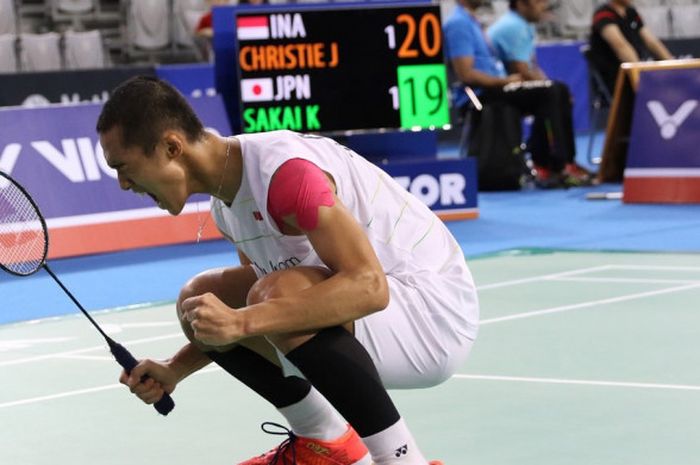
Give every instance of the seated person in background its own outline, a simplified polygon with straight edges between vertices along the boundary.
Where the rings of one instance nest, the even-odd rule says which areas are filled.
[[[525,81],[546,80],[547,76],[536,63],[535,44],[536,33],[534,24],[540,21],[548,8],[548,0],[509,0],[509,11],[502,16],[493,24],[487,30],[488,37],[492,42],[496,55],[505,65],[508,72],[520,75]]]
[[[672,55],[662,42],[645,26],[638,12],[631,5],[633,0],[612,0],[597,9],[593,17],[590,41],[590,53],[592,65],[598,70],[612,96],[614,89],[617,73],[621,63],[626,62],[637,62],[651,58],[662,60],[673,59]]]
[[[536,184],[542,187],[576,186],[590,184],[591,174],[575,163],[575,144],[571,100],[567,87],[548,80],[534,80],[526,82],[521,74],[506,74],[502,63],[496,58],[474,13],[483,0],[458,0],[454,11],[444,24],[445,46],[445,56],[450,62],[459,83],[455,88],[455,104],[459,107],[466,108],[468,100],[463,90],[465,85],[475,88],[484,106],[494,102],[503,102],[514,107],[523,114],[533,115],[535,119],[528,145],[536,171]]]

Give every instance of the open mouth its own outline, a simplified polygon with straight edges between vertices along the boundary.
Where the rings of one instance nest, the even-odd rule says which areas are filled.
[[[156,204],[159,208],[164,208],[162,203],[161,202],[158,198],[158,197],[151,193],[147,191],[138,190],[132,189],[134,193],[135,193],[141,196],[146,195],[150,197]]]

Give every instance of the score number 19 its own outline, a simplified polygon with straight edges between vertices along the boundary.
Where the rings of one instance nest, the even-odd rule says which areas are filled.
[[[389,89],[393,103],[393,108],[400,111],[401,128],[410,129],[418,127],[429,128],[443,126],[450,123],[447,93],[447,82],[445,65],[441,63],[417,64],[398,66],[397,71],[398,85]],[[437,57],[441,50],[442,42],[440,23],[435,13],[425,13],[417,20],[410,14],[401,14],[396,17],[396,25],[406,25],[405,33],[397,52],[398,59],[412,59],[421,57],[430,58]],[[397,27],[392,24],[383,29],[387,36],[389,49],[397,48]]]
[[[400,111],[401,128],[412,129],[417,127],[428,128],[441,127],[450,123],[447,93],[447,82],[445,64],[436,64],[412,65],[401,66],[397,68],[398,85],[390,89],[394,102],[394,108]]]

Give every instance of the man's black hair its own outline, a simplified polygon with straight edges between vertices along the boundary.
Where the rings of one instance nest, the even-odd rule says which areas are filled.
[[[139,146],[147,155],[152,153],[164,131],[171,129],[183,130],[190,142],[198,140],[204,133],[203,125],[184,97],[171,85],[157,78],[149,76],[136,76],[119,85],[104,106],[98,119],[96,128],[99,133],[103,133],[117,126],[122,128],[122,142],[125,147]]]
[[[517,6],[517,4],[518,0],[509,0],[509,8],[512,10],[516,10]]]

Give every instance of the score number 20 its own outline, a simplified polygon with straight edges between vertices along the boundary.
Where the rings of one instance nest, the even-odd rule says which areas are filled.
[[[426,13],[420,19],[416,25],[416,18],[408,14],[397,15],[396,24],[405,24],[407,28],[405,36],[398,50],[398,56],[400,59],[409,58],[415,58],[419,56],[419,49],[427,57],[435,57],[439,52],[441,48],[441,37],[440,22],[434,13]],[[391,50],[396,49],[396,28],[393,24],[386,27],[383,31],[387,34],[388,45]],[[416,30],[418,33],[418,48],[415,47]],[[432,32],[432,44],[429,37],[429,31]]]

